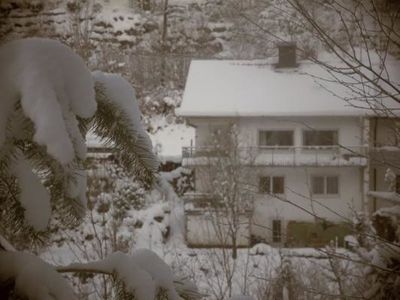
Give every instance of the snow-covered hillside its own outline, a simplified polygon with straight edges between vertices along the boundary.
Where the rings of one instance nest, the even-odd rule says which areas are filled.
[[[120,5],[111,3],[106,4],[99,1],[88,2],[88,5],[73,1],[57,2],[36,1],[31,3],[24,1],[15,1],[5,0],[0,5],[0,15],[2,20],[0,30],[0,37],[7,39],[37,35],[43,35],[61,39],[69,42],[78,35],[88,37],[99,48],[105,43],[117,48],[128,49],[132,51],[156,51],[160,49],[163,22],[163,11],[157,9],[151,13],[138,8],[122,7]],[[229,38],[229,34],[222,34],[228,30],[229,26],[220,23],[209,22],[209,18],[198,4],[194,5],[178,3],[171,3],[169,7],[168,20],[168,33],[163,47],[170,53],[196,53],[201,52],[212,55],[222,50],[222,41]]]

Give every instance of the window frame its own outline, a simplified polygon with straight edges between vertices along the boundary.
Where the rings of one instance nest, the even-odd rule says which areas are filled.
[[[326,128],[328,129],[303,129],[302,132],[302,146],[305,147],[311,147],[309,148],[316,147],[336,147],[340,144],[339,141],[339,129],[333,129],[335,128],[330,129]],[[325,132],[335,132],[336,134],[336,144],[334,143],[330,145],[323,145],[319,144],[311,145],[306,145],[305,140],[306,132]]]
[[[340,196],[340,184],[341,186],[340,176],[335,174],[315,174],[310,176],[310,182],[311,192],[312,196],[321,197],[327,197],[336,198]],[[319,178],[317,177],[322,177],[323,179],[323,193],[315,193],[314,190],[313,182],[314,178]],[[329,177],[333,177],[337,179],[337,193],[328,193],[328,179]]]
[[[258,193],[260,194],[279,195],[284,195],[286,190],[285,187],[285,183],[286,179],[285,176],[281,175],[261,175],[263,176],[258,176],[259,181],[258,184]],[[283,178],[283,193],[276,193],[273,191],[274,187],[274,178]],[[261,184],[261,182],[262,178],[266,178],[268,177],[269,179],[269,189],[268,187],[269,192],[267,191],[265,192],[260,190]]]
[[[283,129],[258,129],[257,132],[257,146],[260,148],[267,148],[265,149],[277,147],[278,148],[291,148],[295,146],[295,130],[291,128],[292,129],[287,129],[281,128]],[[263,132],[291,132],[292,136],[291,137],[292,141],[291,145],[262,145],[260,144],[261,140],[261,133]]]

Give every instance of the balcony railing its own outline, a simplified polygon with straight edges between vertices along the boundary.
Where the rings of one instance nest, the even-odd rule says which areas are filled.
[[[235,150],[238,155],[245,162],[256,165],[281,166],[362,166],[366,165],[367,161],[366,157],[367,153],[367,148],[362,146],[350,146],[346,147],[340,146],[295,146],[291,147],[271,146],[261,146],[257,147],[240,147]],[[231,153],[214,147],[205,146],[201,147],[185,147],[182,149],[183,165],[202,165],[212,163],[212,159],[226,157]]]
[[[198,193],[192,192],[194,193],[186,193],[183,198],[184,202],[185,210],[190,210],[188,211],[199,209],[203,209],[215,206],[213,197],[210,194],[206,193]]]
[[[400,147],[398,146],[377,146],[375,147],[370,147],[369,150],[369,156],[371,165],[379,166],[380,165],[387,166],[388,164],[397,165],[400,163]]]

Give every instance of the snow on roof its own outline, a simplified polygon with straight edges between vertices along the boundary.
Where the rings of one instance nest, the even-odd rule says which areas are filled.
[[[163,161],[169,161],[180,162],[182,158],[182,147],[185,146],[190,145],[192,139],[194,141],[195,132],[194,128],[184,124],[168,124],[165,122],[165,118],[154,118],[153,125],[162,127],[155,133],[149,134],[154,146],[155,146],[155,150],[159,158]]]
[[[369,110],[355,108],[336,96],[332,92],[344,97],[351,96],[343,86],[337,83],[316,81],[317,77],[329,78],[327,72],[316,64],[302,61],[296,69],[278,69],[265,60],[242,61],[234,60],[195,60],[191,62],[182,104],[178,112],[180,115],[188,117],[193,116],[333,116],[356,116],[365,115]]]

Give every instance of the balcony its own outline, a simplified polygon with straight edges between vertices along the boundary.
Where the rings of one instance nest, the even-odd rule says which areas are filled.
[[[259,166],[270,166],[274,167],[295,166],[331,166],[335,167],[350,166],[367,166],[367,148],[362,146],[350,146],[346,147],[340,146],[301,146],[287,147],[263,146],[261,147],[241,147],[237,149],[238,157],[242,159],[244,164]],[[182,150],[183,165],[187,166],[206,165],[211,164],[213,160],[228,157],[228,153],[214,147],[202,146],[204,147],[184,147]]]
[[[382,166],[386,166],[389,164],[393,165],[393,164],[397,165],[400,164],[400,147],[398,146],[377,146],[375,147],[370,147],[369,150],[369,155],[371,163],[371,165],[377,166],[382,165]]]
[[[198,193],[192,192],[194,193],[186,193],[183,198],[184,202],[184,209],[187,214],[187,212],[192,213],[192,214],[214,206],[213,203],[213,199],[210,194],[204,193]]]

